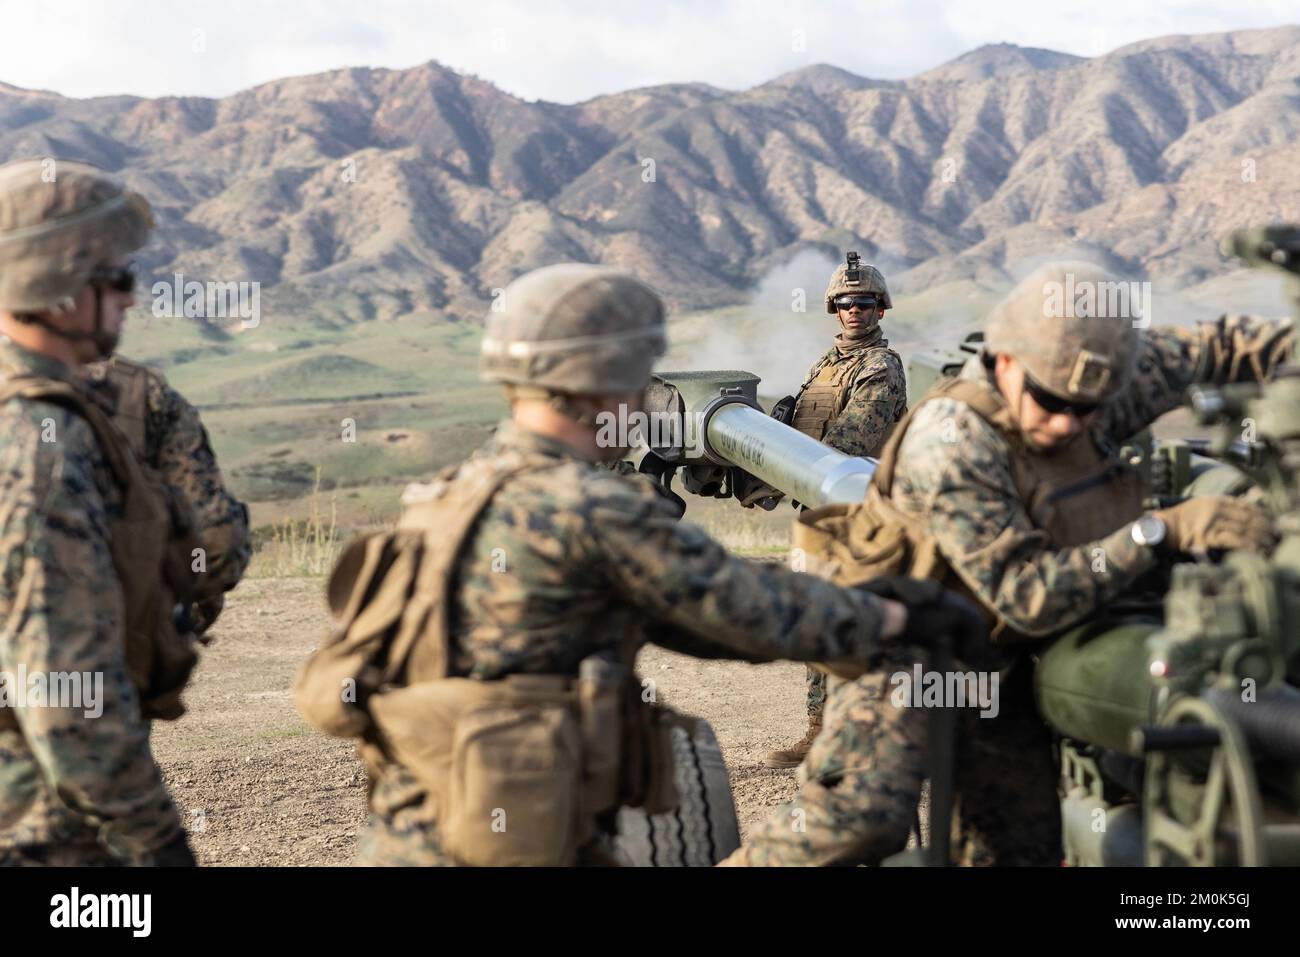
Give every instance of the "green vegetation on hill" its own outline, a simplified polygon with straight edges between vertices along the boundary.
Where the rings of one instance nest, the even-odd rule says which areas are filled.
[[[250,503],[255,526],[305,518],[319,467],[321,493],[334,505],[343,537],[359,528],[393,519],[402,487],[462,459],[482,443],[507,409],[499,389],[478,381],[479,326],[430,315],[399,321],[373,321],[323,328],[305,319],[264,315],[258,327],[240,331],[237,322],[224,329],[186,320],[133,318],[122,343],[125,355],[160,366],[179,390],[200,407],[226,476],[238,494]],[[764,376],[763,399],[775,399],[829,343],[835,319],[812,310],[803,314],[736,306],[675,316],[671,323],[671,349],[661,368],[746,368]],[[916,296],[897,295],[885,331],[905,360],[917,350],[955,344],[995,302],[997,293],[967,280],[936,287]],[[1259,288],[1236,274],[1194,287],[1171,299],[1156,321],[1186,321],[1242,306],[1278,315],[1281,289]],[[738,509],[732,502],[693,502],[689,514],[741,548],[770,549],[785,547],[790,516],[785,508],[772,515]]]
[[[196,321],[133,318],[123,339],[123,353],[162,368],[173,385],[199,406],[229,482],[253,507],[255,524],[294,514],[313,487],[318,466],[324,494],[338,496],[340,526],[348,529],[394,516],[402,484],[426,477],[463,457],[480,444],[506,409],[498,390],[478,382],[476,351],[480,331],[443,320],[373,321],[330,330],[265,315],[257,328],[218,333]]]

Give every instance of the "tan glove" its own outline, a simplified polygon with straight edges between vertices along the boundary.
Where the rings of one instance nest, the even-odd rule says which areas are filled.
[[[1152,513],[1164,522],[1166,529],[1165,546],[1173,552],[1206,551],[1210,549],[1244,549],[1258,550],[1273,544],[1275,537],[1271,518],[1259,506],[1230,496],[1201,496]]]

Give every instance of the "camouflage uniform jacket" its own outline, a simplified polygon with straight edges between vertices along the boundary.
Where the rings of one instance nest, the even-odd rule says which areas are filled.
[[[840,334],[834,344],[811,368],[801,385],[796,405],[794,427],[850,456],[878,456],[892,427],[907,411],[906,382],[900,355],[888,348],[888,342],[878,326],[861,340],[850,340]]]
[[[157,471],[171,494],[180,496],[182,509],[191,510],[197,523],[196,531],[206,559],[206,572],[200,580],[196,601],[203,627],[210,625],[222,609],[224,593],[236,587],[252,555],[247,508],[227,490],[205,428],[196,409],[168,383],[162,373],[118,356],[87,367],[88,378],[96,387],[125,402],[138,394],[143,400],[141,409],[124,409],[119,402],[118,417],[138,454]],[[133,376],[142,377],[144,389],[120,389],[118,383],[128,383]]]
[[[523,672],[576,675],[580,659],[623,643],[628,632],[643,631],[645,639],[683,653],[755,661],[852,657],[875,649],[879,607],[872,597],[830,588],[814,577],[734,558],[695,525],[680,522],[675,510],[648,482],[627,480],[573,457],[562,444],[505,423],[479,455],[491,456],[509,447],[552,467],[511,478],[484,511],[458,562],[452,618],[455,645],[453,673],[488,679]]]
[[[39,857],[51,849],[83,848],[87,854],[134,861],[167,843],[181,831],[180,819],[150,752],[148,722],[141,717],[138,694],[126,671],[122,594],[109,551],[109,523],[121,514],[122,499],[89,424],[61,405],[16,398],[0,408],[0,540],[4,562],[0,578],[0,670],[9,684],[6,705],[0,708],[0,858],[7,851]],[[84,688],[101,681],[98,716],[88,718],[85,707],[50,707],[25,694],[17,707],[11,706],[24,674],[27,683],[79,672]],[[68,366],[5,341],[0,344],[0,377],[24,374],[82,383]],[[112,411],[101,395],[96,400]]]
[[[891,500],[926,521],[944,557],[978,598],[1028,636],[1044,635],[1077,621],[1124,590],[1155,559],[1130,539],[1128,525],[1103,540],[1106,565],[1094,571],[1093,544],[1057,550],[1031,521],[1014,485],[1007,439],[967,404],[947,396],[926,399],[917,407],[899,446]],[[898,644],[874,671],[833,688],[827,705],[825,730],[816,738],[799,773],[800,789],[793,800],[750,829],[745,845],[725,862],[737,866],[874,864],[903,849],[928,767],[929,713],[892,702],[893,677],[927,665],[925,652]],[[967,865],[1049,865],[1059,861],[1060,821],[1049,733],[1034,709],[1030,673],[1022,668],[1000,686],[997,719],[982,721],[966,710],[958,733],[954,859]],[[1234,316],[1196,329],[1154,328],[1141,342],[1133,385],[1104,409],[1096,426],[1099,442],[1120,442],[1179,404],[1184,389],[1194,383],[1264,378],[1290,343],[1290,324]],[[975,380],[989,376],[978,356],[960,374]],[[1023,645],[999,656],[1008,666],[1023,655]]]
[[[470,532],[457,563],[450,612],[452,674],[490,680],[514,673],[577,675],[580,660],[595,653],[650,642],[697,657],[755,661],[863,659],[876,654],[881,615],[874,596],[836,587],[815,577],[733,557],[695,525],[679,521],[678,510],[647,482],[623,477],[574,457],[564,445],[506,422],[476,457],[525,456],[529,469],[506,480]],[[370,799],[384,832],[363,841],[362,856],[376,862],[437,863],[436,838],[420,819],[418,786],[408,772],[394,764],[377,780]],[[397,848],[422,844],[427,854],[411,858]]]
[[[1134,543],[1127,523],[1099,541],[1058,550],[1030,518],[1012,480],[1007,443],[997,430],[961,401],[944,396],[919,405],[900,446],[891,499],[899,507],[926,520],[944,558],[974,595],[1025,637],[1046,636],[1074,624],[1119,595],[1157,560],[1152,550]],[[1181,403],[1185,390],[1192,384],[1255,381],[1270,373],[1290,347],[1293,333],[1290,320],[1270,321],[1248,316],[1227,316],[1192,328],[1156,327],[1142,334],[1132,382],[1124,393],[1104,407],[1093,432],[1100,446],[1114,448]],[[967,362],[960,375],[975,379],[991,376],[978,355]],[[1096,548],[1101,548],[1105,562],[1097,561]]]

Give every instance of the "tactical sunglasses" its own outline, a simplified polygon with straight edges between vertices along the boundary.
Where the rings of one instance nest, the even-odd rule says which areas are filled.
[[[834,305],[839,309],[848,309],[855,305],[862,309],[868,309],[873,308],[878,304],[878,300],[874,297],[870,296],[841,296],[834,299]]]
[[[129,263],[123,266],[98,266],[91,273],[90,282],[97,285],[101,285],[120,293],[128,294],[134,291],[137,281],[134,263]]]
[[[1024,377],[1025,389],[1034,401],[1047,413],[1052,414],[1072,413],[1077,419],[1082,419],[1096,411],[1102,403],[1092,402],[1072,402],[1062,398],[1048,391],[1033,379],[1026,370]]]

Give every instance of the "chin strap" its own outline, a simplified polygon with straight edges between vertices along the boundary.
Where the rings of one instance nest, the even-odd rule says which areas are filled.
[[[118,336],[105,334],[103,328],[103,294],[100,286],[91,284],[95,297],[94,325],[91,331],[69,330],[60,328],[54,325],[41,315],[29,313],[19,319],[20,321],[39,326],[52,334],[69,341],[92,341],[95,345],[100,359],[105,359],[112,355],[116,348]]]
[[[584,427],[595,429],[599,411],[580,411],[574,401],[572,396],[536,386],[519,385],[511,383],[506,386],[507,397],[512,400],[542,400],[556,411]]]

